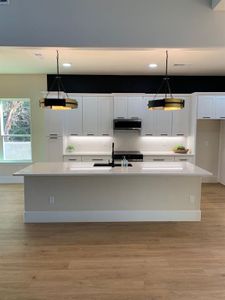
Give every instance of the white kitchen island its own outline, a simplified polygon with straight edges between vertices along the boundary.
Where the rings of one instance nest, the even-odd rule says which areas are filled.
[[[200,204],[201,200],[201,187],[202,177],[211,175],[209,172],[189,163],[173,162],[160,162],[132,163],[132,167],[123,168],[119,167],[94,167],[92,163],[68,163],[36,163],[14,174],[17,176],[24,176],[24,190],[25,202],[24,223],[60,222],[100,222],[143,221],[201,221],[201,215]]]

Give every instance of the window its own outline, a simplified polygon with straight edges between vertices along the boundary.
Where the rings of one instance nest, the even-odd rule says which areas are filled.
[[[30,103],[29,99],[0,99],[0,114],[1,122],[2,156],[2,160],[13,161],[20,161],[31,160],[31,124]]]

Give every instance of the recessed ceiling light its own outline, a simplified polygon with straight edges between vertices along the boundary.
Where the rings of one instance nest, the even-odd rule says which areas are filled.
[[[157,68],[158,66],[158,65],[154,63],[150,63],[152,64],[149,64],[149,68]]]
[[[68,68],[69,68],[73,65],[70,63],[63,63],[63,67]]]

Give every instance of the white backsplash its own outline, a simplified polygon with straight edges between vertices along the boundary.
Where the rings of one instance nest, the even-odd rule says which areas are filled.
[[[154,152],[161,151],[171,151],[174,146],[181,144],[187,147],[187,138],[183,137],[141,137],[139,133],[135,131],[119,131],[114,133],[114,138],[108,137],[69,137],[65,138],[65,150],[67,145],[72,144],[75,146],[75,152],[111,152],[111,145],[114,140],[115,143],[115,150],[138,151],[150,151]]]

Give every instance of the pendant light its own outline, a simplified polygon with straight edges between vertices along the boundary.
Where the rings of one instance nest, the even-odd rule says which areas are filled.
[[[57,62],[57,74],[48,92],[47,93],[46,97],[40,99],[39,103],[41,108],[45,108],[55,110],[65,110],[76,109],[78,106],[78,102],[74,99],[69,98],[68,94],[65,91],[59,72],[59,53],[57,49],[57,58],[56,56]],[[49,97],[49,93],[52,91],[56,85],[57,91],[56,90],[57,96],[53,98],[54,97]]]
[[[179,110],[184,108],[185,101],[183,99],[179,98],[174,98],[172,94],[169,82],[168,71],[168,51],[166,51],[166,72],[162,82],[153,100],[149,100],[148,105],[148,109],[151,110]],[[166,96],[162,99],[157,99],[157,95],[164,89],[165,95]],[[169,93],[169,97],[167,96]]]

